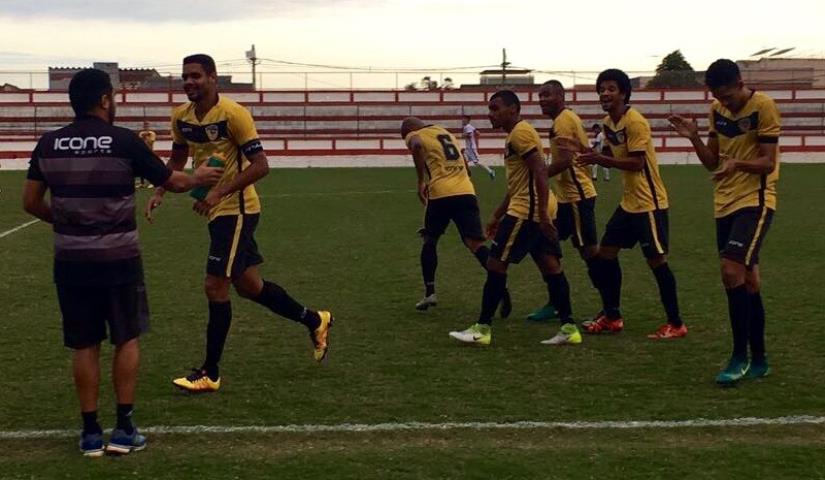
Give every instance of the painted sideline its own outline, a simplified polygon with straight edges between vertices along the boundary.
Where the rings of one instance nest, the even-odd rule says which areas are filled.
[[[747,417],[728,419],[651,420],[631,421],[597,421],[563,422],[524,421],[512,422],[458,422],[436,423],[416,422],[364,424],[351,423],[333,424],[301,424],[262,426],[209,426],[205,425],[183,426],[153,426],[140,428],[141,433],[158,434],[237,434],[298,433],[302,434],[327,433],[354,433],[426,431],[475,430],[533,430],[542,429],[589,430],[665,429],[736,427],[814,425],[825,425],[825,417],[801,415],[769,418]],[[78,435],[79,429],[73,430],[36,430],[0,431],[0,440],[11,440],[74,437]]]
[[[18,226],[4,232],[0,233],[0,238],[6,237],[7,236],[15,232],[23,229],[34,224],[39,222],[41,220],[35,219]]]

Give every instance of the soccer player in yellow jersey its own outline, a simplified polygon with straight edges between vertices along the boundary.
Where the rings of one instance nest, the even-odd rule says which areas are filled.
[[[708,144],[701,141],[696,123],[681,116],[671,116],[669,120],[678,133],[691,141],[702,164],[713,173],[716,228],[722,281],[727,293],[734,351],[727,366],[715,379],[720,385],[731,385],[743,378],[760,378],[770,373],[765,352],[765,313],[760,293],[761,281],[758,263],[759,252],[776,208],[776,187],[779,175],[779,156],[780,116],[774,101],[768,96],[744,86],[737,63],[721,58],[707,68],[705,82],[715,99],[710,110]],[[752,358],[748,362],[748,343]]]
[[[543,276],[568,336],[566,344],[581,343],[581,336],[571,317],[569,285],[560,264],[561,252],[556,230],[552,221],[557,207],[555,198],[549,190],[547,171],[542,143],[537,131],[528,123],[521,119],[519,98],[513,91],[500,90],[491,97],[488,106],[492,127],[501,129],[508,133],[505,148],[505,162],[507,181],[507,191],[503,200],[494,213],[486,228],[488,238],[494,238],[487,265],[487,278],[483,291],[482,306],[478,322],[465,330],[449,332],[449,336],[461,342],[479,345],[489,345],[491,341],[491,325],[494,312],[505,291],[508,264],[518,263],[529,253]],[[554,338],[541,343],[556,344]]]
[[[275,313],[307,326],[314,347],[314,359],[322,361],[327,354],[329,329],[334,319],[329,312],[311,310],[292,299],[280,285],[262,279],[257,266],[263,262],[254,238],[254,232],[259,219],[261,208],[254,184],[269,173],[268,161],[248,110],[231,100],[218,95],[216,66],[213,59],[207,55],[197,54],[183,58],[184,89],[190,102],[175,108],[172,115],[172,155],[168,164],[174,170],[182,170],[191,154],[195,166],[218,159],[224,169],[224,176],[203,198],[196,200],[192,209],[208,218],[210,245],[207,260],[205,286],[209,315],[206,333],[206,355],[203,364],[190,375],[172,380],[175,386],[193,392],[212,392],[220,387],[219,363],[229,330],[232,316],[229,292],[232,285],[238,294],[268,308]],[[152,211],[160,205],[164,190],[158,189],[147,205],[146,215],[150,220]]]
[[[582,165],[600,165],[622,170],[623,194],[621,202],[607,224],[599,248],[598,260],[593,263],[593,277],[602,297],[603,309],[596,318],[583,324],[587,333],[620,332],[624,325],[620,309],[622,274],[617,255],[620,249],[634,247],[638,242],[655,277],[668,322],[647,337],[654,339],[684,338],[688,331],[680,316],[675,278],[667,263],[668,241],[668,198],[660,175],[649,124],[642,114],[630,106],[631,86],[628,76],[619,69],[607,69],[597,77],[597,89],[602,108],[607,114],[603,121],[607,146],[600,152],[585,152],[576,159]],[[580,149],[579,141],[566,143]]]
[[[549,80],[538,89],[539,103],[543,114],[553,119],[553,126],[550,132],[551,162],[548,168],[548,174],[553,180],[552,186],[559,203],[557,219],[555,223],[561,240],[569,239],[587,265],[590,273],[592,260],[598,249],[598,242],[595,215],[595,204],[597,193],[590,174],[590,167],[576,164],[573,160],[574,154],[568,150],[560,149],[558,145],[558,138],[574,139],[584,146],[589,145],[589,139],[579,116],[566,106],[564,87],[558,80]],[[556,313],[551,301],[540,309],[528,315],[527,320],[542,321],[554,318]]]
[[[489,254],[481,224],[479,209],[474,187],[470,178],[466,161],[459,150],[457,139],[443,127],[436,125],[427,125],[417,117],[408,117],[401,123],[401,135],[412,154],[418,178],[417,190],[419,199],[425,206],[424,228],[421,233],[423,242],[420,258],[425,288],[425,297],[416,304],[416,309],[423,311],[438,304],[435,289],[435,276],[437,265],[437,244],[451,220],[456,225],[463,242],[485,269]],[[509,295],[506,291],[502,301],[501,314],[505,319],[509,315],[511,308]]]
[[[156,132],[150,129],[149,121],[143,121],[143,130],[140,131],[138,135],[144,142],[151,151],[154,151],[154,146],[157,137]],[[144,177],[141,176],[138,184],[138,188],[145,188],[146,186]]]

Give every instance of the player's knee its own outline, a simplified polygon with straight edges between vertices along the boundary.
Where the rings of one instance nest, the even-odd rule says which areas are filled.
[[[206,279],[204,286],[205,293],[209,301],[224,301],[228,300],[229,294],[229,280],[216,277],[209,275]]]
[[[539,269],[543,275],[557,275],[563,272],[562,268],[561,263],[559,258],[551,255],[546,257],[540,264]]]
[[[618,247],[608,246],[600,246],[598,249],[598,257],[607,260],[613,260],[617,258],[619,250]]]
[[[589,260],[598,256],[599,252],[598,247],[594,245],[595,246],[589,246],[583,247],[579,249],[579,254],[583,260]]]
[[[736,288],[746,282],[745,266],[728,260],[723,260],[720,268],[723,283],[726,289]]]
[[[484,243],[483,241],[477,239],[469,238],[464,238],[463,241],[466,247],[472,252],[476,252]]]
[[[664,265],[667,261],[666,255],[658,255],[653,257],[647,258],[647,262],[650,268],[653,269],[657,268],[662,265]]]
[[[757,293],[761,290],[761,279],[757,271],[748,271],[745,278],[745,282],[747,291],[752,294]]]
[[[502,274],[506,273],[507,269],[507,264],[491,256],[487,259],[486,269],[491,272]]]
[[[439,240],[439,237],[428,234],[425,234],[421,236],[423,245],[429,247],[436,247]]]

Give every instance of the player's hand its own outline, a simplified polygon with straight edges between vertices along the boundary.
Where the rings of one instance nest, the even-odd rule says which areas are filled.
[[[601,155],[595,152],[589,152],[576,156],[575,161],[579,166],[600,165],[601,163]]]
[[[671,115],[668,120],[675,131],[681,136],[687,138],[694,138],[698,136],[698,126],[696,122],[681,116],[675,115]]]
[[[216,184],[222,177],[224,170],[223,168],[215,167],[208,167],[205,162],[193,172],[195,179],[199,186],[211,186]]]
[[[494,239],[496,235],[500,224],[500,219],[496,217],[492,217],[485,227],[485,235],[488,240]]]
[[[151,223],[154,221],[152,213],[154,209],[158,208],[162,203],[163,197],[160,193],[155,192],[149,200],[146,207],[144,214],[146,219]]]
[[[559,149],[565,151],[575,154],[584,154],[592,152],[590,148],[582,144],[576,139],[568,137],[557,137],[553,139],[553,140]]]
[[[729,157],[725,155],[720,155],[720,159],[721,167],[713,174],[712,178],[714,182],[718,182],[728,177],[734,173],[737,169],[735,159]]]
[[[558,239],[558,231],[549,218],[545,218],[540,221],[539,226],[540,231],[548,240],[555,241]]]
[[[193,211],[199,215],[204,216],[208,216],[210,210],[204,200],[196,200],[192,207]]]
[[[418,197],[420,201],[423,205],[426,205],[428,200],[428,187],[426,183],[419,183],[418,186],[417,191]]]

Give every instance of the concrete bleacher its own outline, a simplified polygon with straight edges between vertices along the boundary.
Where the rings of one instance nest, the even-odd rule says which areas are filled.
[[[491,131],[487,116],[487,101],[494,91],[468,91],[454,90],[426,92],[394,91],[276,91],[236,92],[226,95],[245,105],[252,113],[268,154],[274,156],[336,156],[403,155],[406,151],[398,133],[399,121],[406,116],[416,115],[428,122],[441,124],[460,133],[461,115],[470,115],[482,135],[480,145],[481,153],[490,156],[499,154],[502,148],[503,133]],[[31,151],[38,136],[68,123],[73,115],[65,92],[0,92],[0,158],[26,158]],[[776,90],[766,92],[777,101],[783,120],[782,151],[825,157],[825,90]],[[659,152],[686,155],[692,150],[686,140],[674,136],[665,119],[674,113],[695,117],[701,128],[706,129],[710,96],[705,90],[633,91],[632,102],[649,120],[654,133],[656,146]],[[171,145],[169,137],[169,115],[172,107],[186,101],[184,93],[172,92],[118,91],[117,124],[136,130],[142,129],[144,120],[160,135],[156,149],[162,155],[167,155]],[[603,117],[595,91],[569,91],[568,105],[581,116],[588,128]],[[536,91],[518,91],[523,104],[523,116],[543,133],[551,127],[551,121],[541,115]]]

